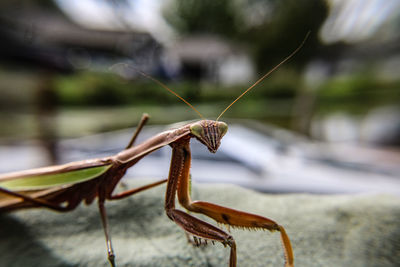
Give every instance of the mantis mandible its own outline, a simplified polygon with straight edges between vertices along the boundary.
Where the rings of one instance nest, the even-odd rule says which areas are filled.
[[[204,214],[219,223],[235,227],[251,229],[265,229],[271,231],[279,231],[283,245],[285,258],[285,267],[294,266],[294,258],[290,240],[283,226],[270,219],[264,217],[202,201],[192,201],[189,191],[190,183],[190,168],[191,162],[190,139],[195,138],[205,145],[211,153],[215,153],[219,147],[222,137],[227,133],[228,125],[218,120],[234,103],[288,60],[302,47],[309,34],[305,38],[298,48],[241,94],[220,114],[216,120],[207,120],[188,102],[159,81],[143,73],[143,75],[153,80],[166,89],[177,96],[199,114],[202,120],[188,124],[179,128],[165,131],[134,147],[135,140],[148,119],[148,115],[144,114],[135,132],[126,148],[118,154],[108,157],[79,161],[61,165],[40,168],[0,175],[0,212],[11,211],[24,208],[44,207],[61,212],[73,210],[83,201],[87,204],[91,204],[98,197],[98,205],[106,240],[108,259],[112,267],[115,267],[115,255],[113,249],[109,230],[105,205],[105,200],[115,200],[124,198],[167,182],[164,208],[167,216],[185,231],[189,235],[193,236],[196,243],[201,239],[220,242],[230,247],[229,267],[236,267],[236,246],[234,238],[228,233],[187,213],[175,208],[175,198],[177,197],[182,207],[189,211]],[[166,145],[172,146],[172,154],[168,179],[161,180],[141,187],[128,190],[117,194],[112,194],[115,188],[128,169],[148,154]]]

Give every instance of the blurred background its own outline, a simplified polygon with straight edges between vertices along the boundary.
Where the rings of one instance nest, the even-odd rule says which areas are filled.
[[[136,68],[163,82],[191,103],[207,118],[214,119],[242,92],[297,48],[310,30],[310,35],[302,49],[288,62],[229,109],[221,119],[231,125],[218,154],[212,155],[197,142],[193,142],[193,180],[200,182],[230,182],[265,192],[351,193],[380,192],[400,193],[400,0],[202,0],[2,0],[0,7],[0,173],[115,154],[126,146],[143,112],[149,113],[152,118],[140,137],[141,141],[168,128],[167,124],[197,119],[198,115],[177,98],[155,83],[139,74]],[[168,175],[170,152],[168,147],[148,156],[130,170],[128,177],[160,179]]]

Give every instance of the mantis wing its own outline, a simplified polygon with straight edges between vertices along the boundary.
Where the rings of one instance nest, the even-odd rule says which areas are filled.
[[[34,197],[41,197],[53,193],[71,186],[77,183],[88,181],[96,178],[105,173],[112,165],[111,160],[107,159],[100,159],[88,160],[61,165],[34,169],[2,175],[0,175],[0,188],[6,189],[11,191],[18,192]],[[0,192],[0,208],[22,201],[22,200]]]

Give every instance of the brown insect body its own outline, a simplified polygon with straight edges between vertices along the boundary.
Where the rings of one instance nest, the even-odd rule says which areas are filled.
[[[72,162],[67,164],[47,167],[34,169],[2,175],[0,175],[0,181],[11,179],[15,177],[28,177],[34,174],[50,174],[65,171],[70,171],[88,168],[92,168],[111,164],[112,166],[105,173],[98,177],[91,180],[71,185],[40,190],[28,190],[19,193],[24,194],[33,194],[36,198],[40,198],[58,205],[63,204],[62,209],[66,211],[73,209],[83,201],[88,204],[92,203],[95,198],[108,199],[112,199],[112,193],[119,182],[125,174],[127,169],[135,164],[142,158],[154,151],[177,140],[182,137],[190,134],[189,124],[187,127],[183,127],[177,131],[170,130],[163,132],[141,144],[133,147],[128,148],[113,156],[95,159]],[[0,211],[10,211],[23,208],[39,207],[43,204],[9,196],[7,200],[5,195],[1,195],[0,202]]]
[[[109,200],[120,199],[168,181],[165,198],[165,208],[167,216],[197,240],[203,239],[213,241],[218,241],[230,247],[230,266],[236,266],[236,243],[231,235],[216,227],[175,208],[175,200],[177,196],[181,205],[189,211],[205,214],[220,223],[235,227],[262,228],[272,231],[276,230],[281,231],[282,240],[289,240],[283,228],[271,220],[264,217],[243,212],[206,202],[198,201],[193,202],[190,197],[189,188],[190,166],[191,162],[190,139],[195,138],[205,145],[214,154],[218,149],[222,138],[227,130],[227,125],[222,122],[207,120],[202,120],[176,129],[165,131],[136,146],[130,147],[113,156],[103,158],[70,163],[64,165],[42,168],[0,176],[0,181],[10,179],[14,177],[28,177],[33,174],[49,174],[67,170],[69,171],[110,165],[109,169],[101,175],[91,180],[67,186],[47,189],[17,192],[10,192],[0,187],[0,193],[4,194],[0,201],[0,211],[9,211],[24,208],[40,207],[44,206],[59,211],[68,211],[73,209],[83,201],[87,204],[91,204],[97,196],[102,220],[105,232],[110,263],[115,267],[114,255],[110,239],[104,201]],[[119,181],[124,175],[127,169],[135,164],[142,158],[165,145],[170,145],[172,149],[172,157],[169,176],[167,180],[163,180],[143,187],[126,191],[116,195],[112,194]],[[292,266],[293,259],[290,240],[285,243],[285,254],[289,254],[287,266]]]
[[[179,128],[163,132],[136,146],[132,145],[148,118],[148,114],[144,115],[136,131],[128,145],[124,150],[113,156],[97,159],[87,160],[56,166],[35,169],[8,174],[0,175],[0,211],[10,211],[23,208],[45,207],[58,211],[68,211],[73,209],[83,201],[87,204],[92,203],[97,196],[98,204],[106,239],[108,258],[112,267],[115,267],[115,257],[110,238],[106,210],[104,204],[105,200],[114,200],[124,198],[134,194],[161,184],[167,181],[167,186],[164,205],[167,216],[184,230],[188,234],[192,235],[196,244],[202,239],[219,242],[230,247],[230,254],[229,267],[236,267],[236,245],[232,236],[218,228],[176,208],[175,197],[186,210],[206,215],[219,223],[235,227],[253,229],[263,229],[280,232],[286,260],[285,266],[290,267],[294,266],[293,252],[289,238],[284,228],[270,219],[260,216],[202,201],[192,201],[190,194],[190,166],[191,162],[190,139],[195,137],[214,154],[220,146],[221,139],[227,131],[227,124],[217,121],[228,108],[295,54],[301,48],[309,34],[309,32],[299,47],[275,67],[258,80],[230,104],[218,117],[215,121],[207,120],[191,123]],[[170,145],[172,149],[171,163],[168,178],[154,183],[113,195],[113,191],[128,169],[148,154],[166,145]],[[141,73],[175,95],[188,105],[202,117],[200,113],[188,102],[159,81],[139,71]],[[26,180],[29,187],[22,190],[12,190],[5,188],[4,184],[24,184]],[[94,174],[87,174],[85,170],[95,170]],[[76,179],[64,176],[78,174]],[[84,175],[90,175],[81,179],[81,170]],[[55,177],[60,184],[51,181]]]

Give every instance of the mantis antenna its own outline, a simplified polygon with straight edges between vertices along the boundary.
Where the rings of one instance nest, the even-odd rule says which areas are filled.
[[[229,105],[223,110],[221,114],[217,117],[216,121],[218,121],[221,116],[236,102],[241,98],[248,92],[266,78],[277,69],[286,62],[298,52],[302,47],[306,41],[309,36],[311,32],[309,31],[306,35],[301,44],[288,56],[264,75],[260,78],[252,85],[247,89],[240,95]]]
[[[155,82],[162,87],[177,97],[181,100],[191,108],[199,115],[201,119],[204,119],[204,117],[198,110],[182,97],[177,93],[160,81],[156,79],[142,71],[134,67],[129,65],[126,63],[118,63],[114,65],[109,68],[111,69],[119,65],[123,65],[124,66],[132,69],[139,73],[143,76]]]
[[[309,36],[311,32],[309,31],[300,45],[288,56],[259,79],[234,100],[231,104],[227,106],[217,118],[216,121],[218,121],[221,116],[235,103],[247,93],[266,78],[286,62],[296,54],[302,47],[306,41]],[[139,73],[143,76],[155,82],[162,87],[177,97],[181,100],[198,114],[201,119],[205,119],[203,115],[192,105],[177,93],[160,81],[156,79],[142,71],[126,63],[118,63],[110,67],[111,69],[119,65],[123,65],[124,66],[132,69]]]

